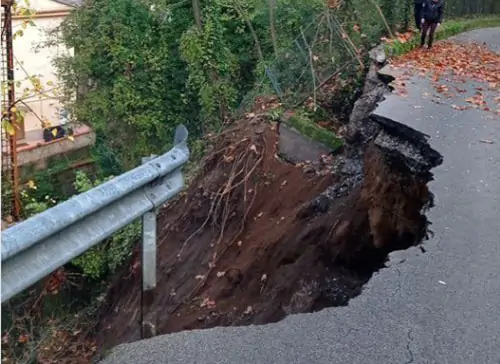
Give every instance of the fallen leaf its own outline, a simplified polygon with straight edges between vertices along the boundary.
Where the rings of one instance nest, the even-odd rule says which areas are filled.
[[[417,49],[397,58],[392,60],[393,65],[406,69],[408,74],[413,75],[418,74],[425,77],[430,77],[434,82],[434,88],[441,94],[448,97],[456,96],[448,92],[448,86],[442,81],[451,82],[468,82],[472,81],[481,82],[485,84],[475,87],[478,92],[472,97],[467,97],[466,103],[481,107],[486,106],[483,110],[490,111],[481,92],[486,89],[497,89],[500,84],[500,73],[498,69],[500,62],[500,54],[490,51],[486,46],[479,44],[469,44],[456,43],[449,41],[438,42],[434,48],[432,53],[423,52]],[[468,91],[463,88],[454,87],[459,94],[464,94]],[[462,107],[456,107],[457,110]]]
[[[21,334],[18,339],[18,343],[24,344],[28,342],[29,338],[29,335],[27,334]]]
[[[437,89],[437,91],[441,93],[447,91],[448,91],[448,87],[446,85],[440,84],[442,85],[438,85],[436,89]]]
[[[215,301],[211,300],[207,297],[202,301],[202,303],[200,305],[201,308],[207,307],[208,308],[212,308],[216,305]]]

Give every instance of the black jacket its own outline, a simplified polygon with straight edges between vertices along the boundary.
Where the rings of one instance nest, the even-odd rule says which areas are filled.
[[[425,0],[414,0],[414,5],[422,5],[424,1]]]
[[[436,22],[441,23],[443,19],[444,5],[444,0],[438,0],[437,2],[433,0],[424,0],[423,5],[423,13],[422,17],[427,21],[432,22]]]

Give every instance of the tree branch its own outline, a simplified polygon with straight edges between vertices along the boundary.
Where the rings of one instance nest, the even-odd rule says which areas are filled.
[[[247,25],[251,33],[255,43],[256,48],[260,61],[264,61],[262,50],[258,36],[250,20],[239,3],[238,0],[234,0],[234,4],[236,9],[242,18],[243,18]]]

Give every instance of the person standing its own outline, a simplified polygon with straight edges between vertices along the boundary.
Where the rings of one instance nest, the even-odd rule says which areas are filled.
[[[421,27],[422,25],[421,21],[422,17],[422,8],[424,0],[414,0],[414,14],[416,26],[419,31],[421,31]]]
[[[432,48],[434,38],[434,34],[437,28],[442,23],[444,10],[444,0],[424,0],[422,7],[422,17],[421,22],[422,26],[421,41],[421,47],[424,47],[427,34],[429,32],[428,45],[428,49]]]

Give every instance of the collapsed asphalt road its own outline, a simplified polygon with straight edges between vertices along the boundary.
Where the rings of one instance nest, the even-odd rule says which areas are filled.
[[[392,253],[389,268],[382,270],[371,279],[360,296],[350,301],[349,306],[328,309],[312,314],[293,315],[276,324],[235,328],[222,328],[177,333],[117,347],[103,364],[121,363],[330,363],[500,363],[500,339],[498,335],[500,304],[500,266],[497,261],[498,241],[496,225],[500,218],[500,117],[479,109],[458,110],[450,107],[451,100],[438,104],[430,97],[421,97],[424,92],[432,94],[432,87],[427,79],[414,79],[408,86],[409,97],[389,96],[375,112],[408,125],[431,136],[430,144],[444,156],[444,163],[435,170],[435,180],[430,187],[436,197],[436,206],[429,214],[435,236],[425,244],[425,252],[418,248]],[[485,41],[500,44],[500,28],[469,33],[477,41],[485,33]],[[468,35],[460,35],[460,40],[466,42]]]

